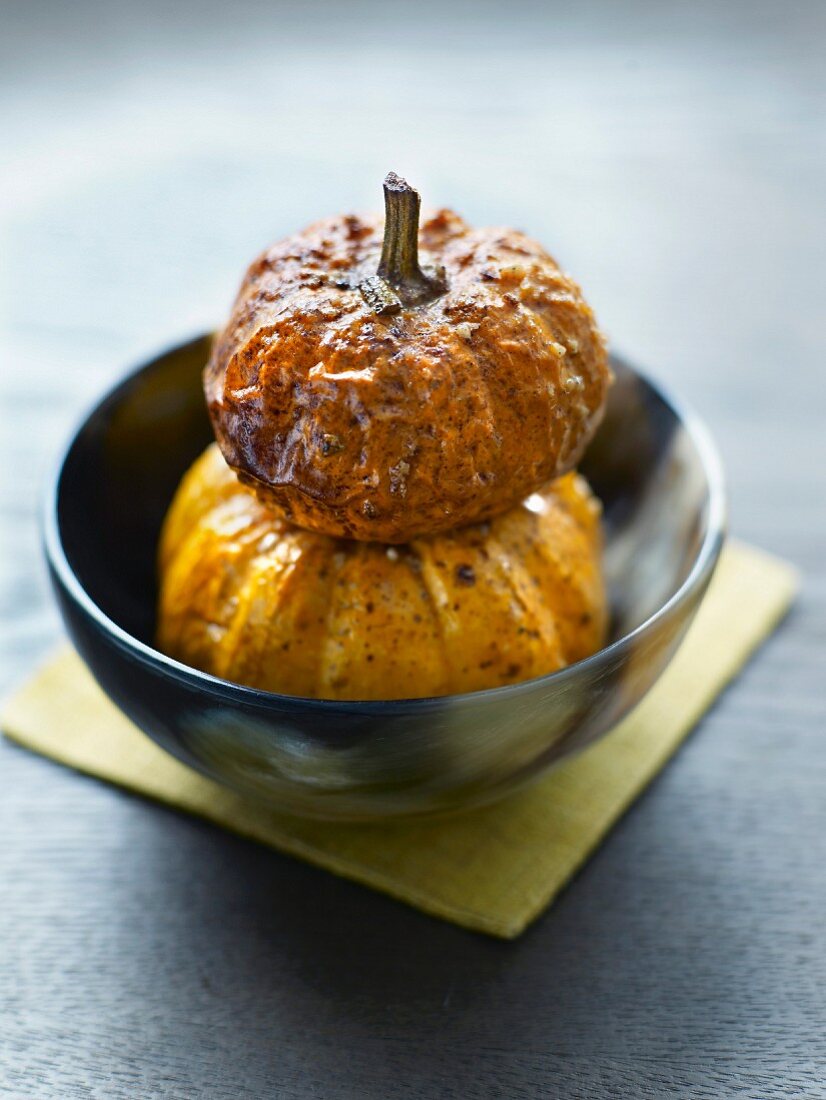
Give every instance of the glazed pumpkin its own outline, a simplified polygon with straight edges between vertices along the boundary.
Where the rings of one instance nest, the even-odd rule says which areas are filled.
[[[241,484],[213,444],[195,463],[181,483],[165,522],[160,549],[159,645],[169,656],[215,675],[260,689],[303,696],[345,699],[429,696],[490,688],[547,673],[593,653],[605,640],[606,604],[600,566],[600,508],[581,475],[571,473],[489,523],[397,546],[337,539],[292,526]]]
[[[539,244],[517,231],[500,228],[474,229],[447,209],[428,217],[419,229],[419,195],[392,173],[385,182],[385,220],[370,218],[341,216],[322,221],[268,249],[249,269],[227,325],[217,339],[203,380],[216,437],[228,464],[274,508],[299,526],[341,537],[397,543],[497,516],[577,464],[601,417],[610,375],[603,337],[579,289]]]

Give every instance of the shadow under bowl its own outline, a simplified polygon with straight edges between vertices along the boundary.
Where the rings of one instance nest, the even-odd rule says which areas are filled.
[[[45,539],[51,577],[70,636],[104,691],[136,725],[175,757],[218,781],[291,814],[348,820],[364,820],[453,811],[496,799],[602,736],[644,696],[672,656],[708,585],[724,538],[725,508],[722,478],[716,453],[701,425],[622,359],[612,359],[616,377],[604,421],[581,467],[604,506],[605,563],[612,613],[610,644],[590,658],[547,676],[491,690],[436,698],[361,702],[317,700],[268,693],[226,682],[172,660],[154,648],[157,543],[163,517],[183,473],[212,438],[200,383],[211,339],[203,335],[141,366],[106,395],[80,425],[64,454],[47,501]]]

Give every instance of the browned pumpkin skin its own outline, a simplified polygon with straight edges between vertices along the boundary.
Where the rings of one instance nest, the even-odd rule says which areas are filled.
[[[199,458],[183,480],[165,521],[160,550],[161,587],[158,636],[161,649],[180,661],[226,679],[273,692],[334,699],[380,699],[438,695],[490,688],[547,673],[597,651],[605,639],[606,603],[600,564],[600,509],[583,478],[571,473],[492,522],[396,547],[337,539],[296,528],[267,508],[236,479],[214,444]]]
[[[358,289],[360,280],[375,272],[382,241],[382,220],[343,215],[322,221],[268,249],[249,269],[227,325],[217,339],[205,375],[205,390],[216,436],[227,461],[266,500],[299,526],[341,537],[396,543],[494,517],[576,465],[600,420],[610,376],[604,341],[580,290],[539,244],[518,232],[499,228],[474,229],[446,209],[423,221],[419,237],[424,262],[444,267],[447,290],[432,301],[377,316]]]

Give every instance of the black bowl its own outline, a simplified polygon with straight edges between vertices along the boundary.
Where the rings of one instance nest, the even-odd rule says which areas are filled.
[[[703,427],[624,361],[614,358],[615,379],[605,420],[581,467],[605,506],[606,564],[612,607],[612,641],[596,655],[554,674],[492,690],[427,699],[359,702],[316,700],[266,693],[226,682],[176,662],[154,648],[157,543],[162,519],[184,471],[212,438],[199,379],[211,339],[204,335],[141,366],[105,396],[78,428],[62,460],[46,506],[45,539],[51,577],[70,636],[105,692],[144,732],[174,756],[219,781],[294,814],[347,819],[365,819],[454,810],[496,798],[601,736],[639,701],[665,667],[701,600],[720,552],[724,533],[724,496],[718,459]]]

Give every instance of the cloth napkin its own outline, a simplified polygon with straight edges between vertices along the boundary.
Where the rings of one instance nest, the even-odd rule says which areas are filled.
[[[387,893],[426,912],[480,932],[506,938],[516,937],[554,898],[622,814],[668,760],[695,723],[780,619],[792,600],[797,578],[791,566],[742,544],[727,545],[707,595],[686,638],[669,667],[640,705],[610,735],[525,789],[492,806],[446,819],[387,824],[343,825],[293,819],[248,802],[169,757],[137,729],[105,697],[73,650],[65,649],[7,702],[1,722],[8,737],[28,748],[82,771],[207,819],[230,830]]]

